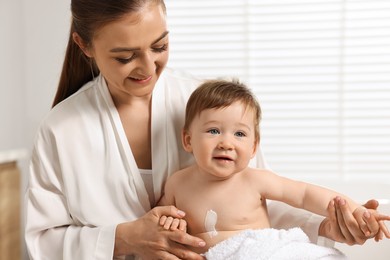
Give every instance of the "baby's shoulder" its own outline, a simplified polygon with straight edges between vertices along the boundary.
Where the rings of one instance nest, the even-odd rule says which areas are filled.
[[[274,174],[269,170],[265,169],[255,168],[248,167],[246,170],[246,174],[249,176],[257,177],[260,176],[264,176]]]
[[[272,179],[275,175],[276,174],[271,171],[266,169],[252,168],[247,168],[247,169],[244,176],[246,177],[248,181],[264,181],[268,179]]]
[[[190,166],[183,169],[177,171],[171,174],[168,178],[167,182],[178,182],[183,180],[184,179],[188,178],[191,174],[192,173],[191,166]]]

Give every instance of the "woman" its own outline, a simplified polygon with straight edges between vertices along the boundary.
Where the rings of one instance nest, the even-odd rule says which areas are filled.
[[[158,227],[159,216],[166,215],[181,218],[186,214],[173,207],[158,207],[151,209],[160,196],[167,175],[190,164],[193,160],[181,149],[180,134],[187,99],[194,88],[200,84],[199,80],[166,68],[169,42],[164,2],[160,0],[114,0],[72,0],[71,5],[73,17],[69,41],[60,81],[52,110],[43,123],[38,133],[31,160],[29,185],[26,195],[26,241],[31,259],[107,259],[137,256],[143,259],[202,259],[201,256],[186,249],[186,245],[195,247],[204,245],[204,241],[181,232],[167,232]],[[304,226],[314,242],[319,235],[350,244],[366,241],[346,204],[336,208],[330,205],[329,212],[332,217],[322,220],[313,221],[311,216],[303,216],[285,207],[270,208],[271,219],[282,219],[277,226],[283,228],[283,224]],[[264,167],[262,156],[259,152],[254,165]],[[373,221],[368,221],[368,225],[376,225]],[[371,207],[376,208],[375,201]]]

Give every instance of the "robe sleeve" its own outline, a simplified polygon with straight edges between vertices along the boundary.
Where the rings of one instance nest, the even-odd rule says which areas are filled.
[[[116,226],[86,226],[73,220],[67,206],[66,196],[64,196],[64,188],[60,164],[55,143],[50,135],[41,130],[38,134],[35,146],[33,150],[30,164],[29,181],[25,196],[26,218],[26,227],[25,234],[26,242],[29,253],[31,259],[112,259],[114,247]]]
[[[334,246],[334,241],[323,237],[319,237],[318,234],[319,227],[324,218],[325,217],[317,215],[305,210],[296,208],[281,202],[273,201],[268,201],[267,204],[269,217],[271,223],[271,227],[278,229],[288,229],[294,227],[300,227],[306,234],[309,238],[311,242],[320,245],[329,247]],[[257,168],[270,169],[265,160],[261,147],[260,146],[254,159]]]

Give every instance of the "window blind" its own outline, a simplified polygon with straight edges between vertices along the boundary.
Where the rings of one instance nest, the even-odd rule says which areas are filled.
[[[261,124],[261,143],[267,161],[273,170],[287,176],[309,180],[318,179],[377,179],[390,182],[390,0],[248,0],[244,1],[222,0],[206,1],[166,0],[171,47],[169,66],[186,70],[200,77],[209,78],[224,76],[240,78],[250,86],[259,98],[263,111],[263,120]]]

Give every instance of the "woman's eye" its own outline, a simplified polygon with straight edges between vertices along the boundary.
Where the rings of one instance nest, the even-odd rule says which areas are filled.
[[[168,45],[167,44],[163,44],[163,45],[157,47],[153,47],[152,50],[155,52],[160,53],[166,51],[168,49]]]
[[[216,129],[210,129],[212,130],[208,130],[207,132],[213,135],[219,134],[219,131]]]
[[[235,136],[240,137],[244,137],[247,135],[243,132],[237,132],[236,131]]]
[[[127,58],[115,58],[117,61],[123,64],[126,64],[130,62],[135,58],[135,54],[134,53],[131,57]]]

